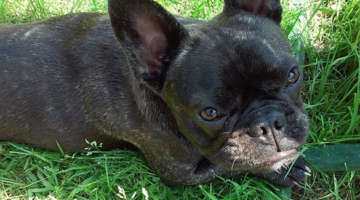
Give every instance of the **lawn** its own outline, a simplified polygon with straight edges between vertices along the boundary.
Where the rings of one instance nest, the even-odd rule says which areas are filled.
[[[281,199],[280,189],[263,180],[246,176],[229,179],[219,178],[211,183],[189,187],[166,187],[149,168],[141,155],[131,150],[99,151],[95,144],[84,153],[67,154],[51,152],[18,144],[2,142],[0,146],[0,199],[165,199],[182,199],[187,200],[210,199]],[[360,135],[360,0],[282,0],[285,8],[282,25],[285,34],[289,36],[295,54],[305,55],[304,69],[305,77],[303,95],[311,123],[310,134],[306,147],[340,143],[360,143]],[[106,12],[108,3],[104,0],[0,0],[0,23],[23,23],[45,19],[54,16],[77,12]],[[360,172],[351,171],[340,173],[326,173],[315,170],[312,176],[308,178],[303,187],[294,187],[292,199],[360,199]],[[172,13],[194,18],[208,19],[220,12],[224,3],[220,0],[157,0]],[[293,3],[302,1],[303,5],[297,6]],[[303,47],[299,47],[299,41],[302,41]],[[360,153],[360,149],[352,149]]]

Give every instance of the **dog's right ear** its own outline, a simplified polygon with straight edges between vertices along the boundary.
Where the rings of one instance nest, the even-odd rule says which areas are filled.
[[[117,38],[123,43],[125,48],[132,48],[132,51],[136,54],[137,66],[131,66],[137,78],[141,79],[155,89],[161,89],[169,63],[178,53],[181,42],[186,38],[187,34],[186,30],[183,27],[174,17],[158,4],[151,0],[109,0],[109,13],[113,29]]]
[[[282,15],[282,8],[280,2],[280,0],[224,0],[225,2],[224,12],[222,13],[229,14],[236,12],[235,13],[241,10],[253,13],[254,14],[263,16],[271,19],[278,23],[282,22],[281,21]]]

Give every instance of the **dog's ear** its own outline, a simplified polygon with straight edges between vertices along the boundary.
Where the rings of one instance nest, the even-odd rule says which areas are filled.
[[[224,0],[225,2],[224,13],[226,14],[230,14],[238,11],[241,10],[253,13],[257,15],[259,15],[267,17],[274,20],[275,22],[279,23],[281,22],[282,14],[282,8],[280,2],[280,0]]]
[[[132,66],[137,77],[141,78],[154,87],[161,88],[167,68],[173,58],[177,55],[181,42],[186,38],[187,34],[186,30],[179,23],[174,17],[158,4],[150,0],[109,0],[109,13],[113,29],[117,38],[123,43],[123,48],[130,48],[135,54],[137,61],[137,66]]]

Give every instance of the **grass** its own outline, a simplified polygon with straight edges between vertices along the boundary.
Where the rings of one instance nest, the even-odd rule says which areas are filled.
[[[45,151],[36,148],[5,142],[0,144],[0,199],[185,199],[223,199],[227,200],[236,199],[280,199],[280,189],[263,180],[246,176],[229,179],[219,178],[212,183],[189,187],[166,187],[149,168],[141,156],[136,152],[124,150],[119,150],[103,152],[95,149],[87,152],[70,155]],[[285,34],[288,35],[295,51],[299,50],[296,45],[299,37],[303,40],[304,46],[303,50],[306,55],[306,61],[304,67],[305,78],[304,91],[304,97],[311,123],[310,135],[307,146],[312,146],[333,143],[360,143],[360,116],[359,112],[360,96],[360,0],[309,0],[310,4],[302,9],[291,9],[291,0],[284,0],[285,10],[282,26]],[[40,20],[59,15],[84,11],[97,12],[106,12],[107,4],[105,0],[0,0],[0,23],[20,23]],[[360,173],[352,171],[341,173],[327,173],[316,171],[307,180],[304,187],[294,189],[292,199],[360,199]],[[220,0],[157,0],[171,12],[184,16],[196,18],[208,19],[221,11],[223,2]],[[301,36],[292,35],[297,28],[296,23],[306,10],[308,15],[308,20],[301,30]]]

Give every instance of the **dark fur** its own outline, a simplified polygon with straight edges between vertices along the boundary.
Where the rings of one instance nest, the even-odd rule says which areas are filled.
[[[157,4],[149,0],[109,0],[109,15],[83,13],[64,16],[37,23],[18,25],[0,25],[0,140],[26,143],[53,150],[58,150],[57,141],[66,152],[81,151],[87,146],[85,139],[102,143],[105,149],[120,147],[127,143],[134,145],[142,152],[150,165],[166,183],[191,185],[212,180],[216,175],[227,176],[249,172],[268,179],[279,185],[288,185],[302,180],[306,171],[303,161],[297,161],[289,176],[285,177],[290,161],[284,162],[284,166],[276,169],[267,160],[277,152],[297,149],[304,144],[308,131],[308,123],[303,110],[300,91],[302,77],[294,84],[287,84],[288,73],[297,64],[291,54],[288,42],[282,33],[279,25],[281,18],[281,6],[277,0],[225,0],[225,10],[211,21],[189,20],[172,16]],[[215,108],[222,116],[213,121],[204,121],[198,114],[207,107]],[[274,129],[274,123],[282,122],[281,128]]]

